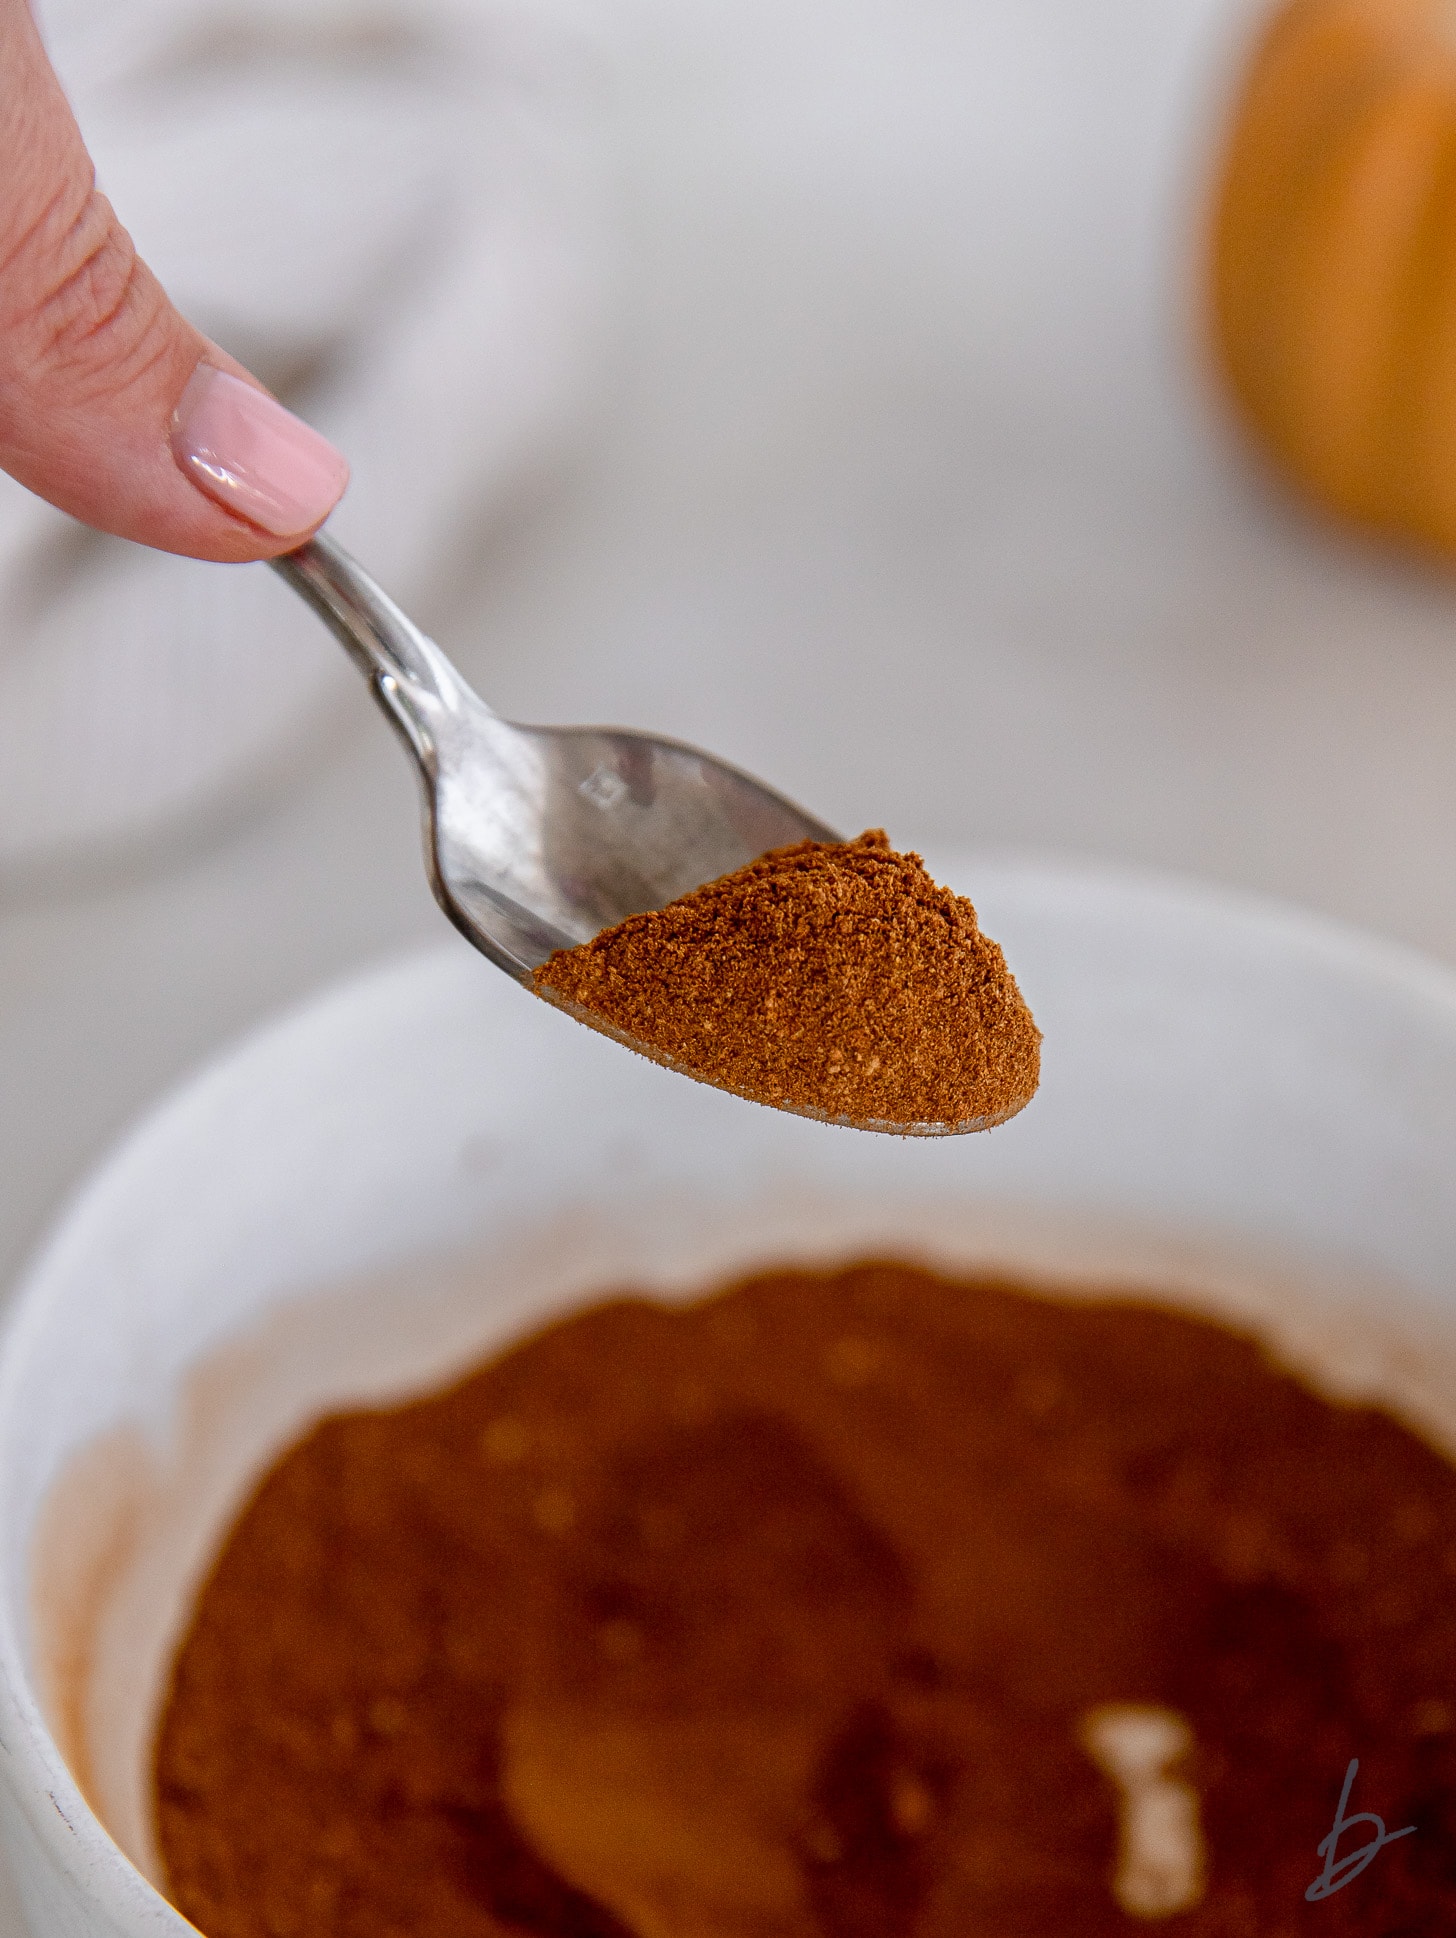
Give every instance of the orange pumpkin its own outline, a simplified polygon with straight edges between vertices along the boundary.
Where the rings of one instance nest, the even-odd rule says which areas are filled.
[[[1254,431],[1286,471],[1324,503],[1353,518],[1456,553],[1456,0],[1292,0],[1275,18],[1252,56],[1230,133],[1215,214],[1212,291],[1217,344],[1231,387]]]

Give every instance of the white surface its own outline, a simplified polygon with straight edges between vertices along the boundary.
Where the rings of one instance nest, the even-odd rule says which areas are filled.
[[[1008,866],[988,857],[945,861],[946,879],[977,889],[1047,1035],[1043,1090],[1001,1131],[928,1143],[831,1130],[698,1087],[628,1055],[450,949],[350,984],[232,1051],[137,1130],[89,1187],[26,1282],[0,1353],[0,1730],[6,1746],[4,1840],[35,1933],[179,1934],[188,1928],[120,1854],[84,1803],[38,1708],[30,1581],[37,1513],[49,1487],[97,1436],[131,1430],[146,1477],[107,1513],[89,1468],[69,1545],[106,1558],[82,1705],[96,1802],[120,1847],[148,1865],[147,1758],[168,1652],[216,1527],[269,1450],[324,1408],[444,1375],[493,1341],[605,1285],[688,1291],[759,1263],[907,1250],[931,1259],[1122,1275],[1260,1327],[1277,1349],[1350,1391],[1395,1402],[1456,1445],[1456,976],[1301,916],[1152,880]],[[452,1253],[479,1261],[454,1279],[429,1262]],[[109,1475],[136,1460],[109,1448]]]

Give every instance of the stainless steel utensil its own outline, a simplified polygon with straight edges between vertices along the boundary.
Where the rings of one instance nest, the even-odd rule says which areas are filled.
[[[578,945],[633,913],[657,908],[775,848],[806,839],[838,841],[839,834],[774,791],[707,753],[677,742],[630,730],[528,727],[502,720],[478,698],[443,654],[334,541],[322,535],[272,563],[283,578],[321,615],[369,679],[371,691],[414,755],[424,787],[427,867],[438,902],[463,934],[494,963],[534,992],[531,972],[557,950]],[[602,1022],[573,1007],[572,1013],[600,1028]]]
[[[372,692],[415,758],[423,782],[427,867],[437,900],[466,938],[528,990],[651,1059],[702,1081],[713,1081],[533,980],[532,972],[557,950],[577,946],[634,913],[658,908],[782,846],[804,840],[839,841],[842,837],[773,790],[707,753],[675,741],[625,729],[527,727],[500,719],[478,698],[443,654],[334,541],[321,535],[272,563],[284,579],[320,614],[368,678]],[[988,1121],[905,1123],[837,1116],[830,1121],[901,1135],[947,1135],[987,1128]],[[806,1108],[797,1114],[826,1118],[828,1112]]]

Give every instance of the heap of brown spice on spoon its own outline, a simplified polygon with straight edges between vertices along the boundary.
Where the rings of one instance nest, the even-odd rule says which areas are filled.
[[[633,915],[572,950],[559,951],[533,972],[537,992],[672,1067],[749,1099],[819,1118],[908,1134],[941,1134],[990,1128],[1017,1113],[1033,1096],[1039,1079],[1040,1033],[996,943],[981,933],[972,903],[932,881],[918,854],[894,852],[882,830],[870,830],[851,843],[803,842],[777,850],[654,911]]]

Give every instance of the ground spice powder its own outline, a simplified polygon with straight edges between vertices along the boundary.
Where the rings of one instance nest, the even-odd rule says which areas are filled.
[[[1022,1109],[1038,1087],[1040,1034],[997,945],[981,933],[971,902],[934,883],[917,855],[895,853],[877,829],[848,844],[804,842],[775,852],[658,910],[634,916],[571,951],[560,951],[534,972],[538,988],[587,1011],[662,1059],[751,1099],[837,1119],[897,1126],[991,1127]]]
[[[828,1273],[774,1272],[687,1307],[622,1297],[555,1324],[438,1396],[326,1420],[276,1464],[237,1520],[202,1591],[177,1657],[156,1748],[156,1822],[174,1903],[210,1938],[1104,1938],[1149,1929],[1116,1901],[1119,1795],[1087,1745],[1086,1718],[1103,1704],[1159,1704],[1184,1719],[1207,1859],[1201,1900],[1167,1925],[1186,1938],[1391,1937],[1456,1930],[1456,1470],[1384,1413],[1318,1398],[1246,1341],[1208,1322],[1118,1300],[1062,1302],[998,1281],[953,1283],[893,1262]],[[1355,1807],[1415,1827],[1338,1896],[1305,1903],[1350,1758],[1361,1760]]]

